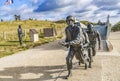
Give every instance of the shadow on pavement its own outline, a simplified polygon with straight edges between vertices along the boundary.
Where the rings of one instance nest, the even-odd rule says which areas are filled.
[[[36,66],[20,67],[16,67],[6,68],[2,71],[0,71],[0,81],[50,81],[48,80],[53,81],[57,81],[58,78],[65,79],[66,75],[65,76],[60,74],[67,71],[66,69],[66,65],[58,65],[56,66]],[[78,65],[76,66],[76,62],[75,64],[73,64],[75,67],[73,67],[73,70],[77,69],[81,70],[85,70],[84,67],[85,66],[78,66]]]
[[[0,72],[0,81],[43,81],[47,80],[60,78],[64,78],[64,76],[58,76],[61,71],[62,71],[62,72],[67,70],[63,70],[63,67],[66,65],[60,65],[56,66],[36,66],[32,67],[34,66],[30,67],[17,67],[9,68],[5,68],[5,70],[1,71]],[[30,75],[30,79],[25,78],[27,79],[22,79],[22,74],[29,74],[30,73],[36,75],[41,74],[41,76],[39,76],[36,78],[35,78],[31,76]],[[10,76],[13,78],[3,78],[5,77],[1,78],[1,76]]]

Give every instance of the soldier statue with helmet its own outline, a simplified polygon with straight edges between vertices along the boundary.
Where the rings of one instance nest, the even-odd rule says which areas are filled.
[[[19,25],[17,31],[18,31],[18,35],[20,46],[22,46],[22,37],[23,35],[21,25]]]
[[[77,60],[80,60],[78,61],[84,64],[85,64],[85,69],[87,69],[87,64],[89,60],[89,59],[88,55],[83,53],[83,49],[84,39],[83,31],[82,31],[81,27],[77,26],[75,26],[74,22],[75,24],[75,18],[74,17],[70,15],[71,16],[67,16],[66,18],[66,22],[68,26],[67,26],[65,30],[66,36],[65,41],[61,42],[61,44],[69,48],[69,50],[68,54],[66,58],[66,62],[67,66],[68,74],[66,78],[70,76],[71,74],[72,64],[72,60],[74,56],[75,56]]]
[[[88,52],[92,59],[92,56],[95,56],[96,54],[96,46],[97,40],[95,39],[98,39],[98,47],[99,45],[98,49],[100,50],[101,48],[100,44],[101,46],[101,40],[100,35],[98,31],[94,30],[93,25],[89,23],[87,27],[87,32],[89,39],[90,43],[89,47],[91,48],[88,50]]]

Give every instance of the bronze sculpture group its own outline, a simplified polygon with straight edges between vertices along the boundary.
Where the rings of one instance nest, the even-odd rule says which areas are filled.
[[[66,58],[66,62],[67,66],[68,74],[66,77],[67,78],[73,73],[71,72],[72,66],[72,60],[74,56],[75,56],[78,61],[79,61],[78,63],[79,65],[82,64],[80,63],[85,64],[85,69],[89,68],[87,67],[91,68],[92,67],[91,64],[93,62],[93,58],[92,57],[96,55],[96,39],[98,39],[99,50],[100,48],[101,50],[100,44],[101,38],[100,40],[100,35],[98,31],[94,30],[93,25],[89,23],[87,27],[87,29],[83,29],[80,24],[79,22],[75,22],[75,18],[74,17],[70,15],[71,16],[67,16],[66,18],[66,22],[67,26],[65,30],[65,32],[66,36],[65,41],[60,42],[61,45],[62,43],[62,45],[67,47],[69,49],[68,54]]]

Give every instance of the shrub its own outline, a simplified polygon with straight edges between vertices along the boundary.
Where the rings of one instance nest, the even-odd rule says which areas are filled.
[[[112,31],[120,31],[120,22],[116,23],[112,28]]]

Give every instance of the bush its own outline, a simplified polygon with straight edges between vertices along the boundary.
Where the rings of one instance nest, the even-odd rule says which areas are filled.
[[[117,23],[113,26],[111,30],[114,31],[120,31],[120,22]]]

